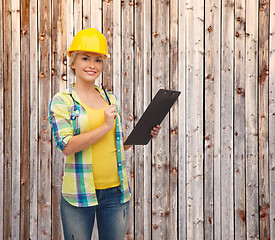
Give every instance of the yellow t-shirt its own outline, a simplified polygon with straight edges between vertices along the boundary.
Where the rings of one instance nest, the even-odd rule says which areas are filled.
[[[104,189],[119,186],[120,182],[117,167],[116,145],[115,136],[115,122],[114,127],[100,139],[92,145],[92,164],[93,172],[95,187],[97,189]],[[94,109],[88,106],[83,103],[88,116],[89,122],[90,131],[96,129],[104,123],[104,110],[108,107],[107,103],[103,109]]]

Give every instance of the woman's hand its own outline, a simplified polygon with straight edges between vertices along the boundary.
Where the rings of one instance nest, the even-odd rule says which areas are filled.
[[[151,131],[152,138],[155,139],[159,134],[159,130],[160,132],[161,127],[162,126],[158,125],[154,127],[153,128]],[[124,150],[126,150],[132,147],[132,145],[124,145]],[[123,142],[125,142],[127,138],[128,137],[123,137]]]
[[[154,127],[153,128],[151,131],[152,138],[155,139],[159,134],[159,130],[160,132],[161,127],[162,126],[158,125]]]
[[[117,116],[117,114],[116,107],[114,105],[111,105],[107,107],[104,112],[104,123],[110,131],[113,128],[114,124],[114,120]]]

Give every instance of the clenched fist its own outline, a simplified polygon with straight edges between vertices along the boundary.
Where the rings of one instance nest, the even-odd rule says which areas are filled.
[[[116,107],[113,105],[111,105],[107,107],[104,112],[104,123],[109,129],[110,131],[113,128],[114,124],[114,120],[117,116],[118,112],[117,114]]]

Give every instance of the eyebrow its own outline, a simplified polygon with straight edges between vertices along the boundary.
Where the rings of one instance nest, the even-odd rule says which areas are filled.
[[[102,57],[101,56],[97,56],[94,58],[98,59],[102,59]],[[83,56],[89,57],[89,58],[91,57],[87,54],[83,53]]]

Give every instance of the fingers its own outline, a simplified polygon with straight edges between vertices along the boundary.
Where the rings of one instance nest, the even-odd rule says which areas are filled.
[[[109,128],[107,129],[112,129],[114,125],[114,118],[115,120],[117,116],[117,112],[115,106],[110,105],[110,106],[107,107],[104,112],[104,124]]]
[[[106,114],[110,117],[114,118],[114,120],[117,116],[117,114],[116,107],[112,105],[111,105],[107,107],[105,111]]]
[[[159,134],[159,130],[160,132],[161,127],[162,126],[158,125],[154,127],[153,128],[151,131],[152,138],[155,139]]]

